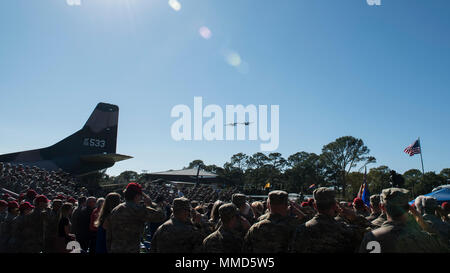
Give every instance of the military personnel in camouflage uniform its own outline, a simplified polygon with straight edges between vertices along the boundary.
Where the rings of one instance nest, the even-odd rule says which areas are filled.
[[[5,220],[8,214],[7,209],[8,211],[8,202],[4,200],[0,200],[0,225]],[[1,228],[0,231],[1,233]]]
[[[289,214],[288,205],[288,194],[284,191],[273,191],[269,193],[268,202],[268,207],[270,214],[263,220],[251,226],[244,239],[244,245],[243,250],[247,253],[283,253],[288,252],[288,248],[290,240],[297,227],[302,224],[305,215],[297,208],[293,211],[297,216],[293,216]]]
[[[232,202],[239,210],[241,215],[247,219],[250,223],[251,224],[255,223],[255,218],[250,206],[246,201],[246,196],[243,194],[236,193],[238,194],[232,194]]]
[[[386,253],[416,253],[423,252],[427,253],[442,252],[448,251],[445,246],[441,244],[437,238],[413,225],[408,219],[408,212],[410,209],[408,202],[409,198],[409,191],[401,188],[390,188],[383,190],[382,195],[383,204],[385,208],[388,220],[379,228],[367,233],[364,238],[360,246],[360,252],[365,253],[370,252],[376,249],[377,252]],[[374,244],[379,246],[373,247]]]
[[[145,222],[162,222],[165,218],[165,212],[161,203],[156,209],[149,207],[152,203],[150,199],[142,192],[142,187],[136,183],[129,183],[124,191],[125,198],[126,202],[120,204],[112,210],[109,219],[109,227],[107,230],[107,237],[106,235],[108,253],[139,253],[140,249],[140,241],[144,231]],[[139,203],[144,195],[145,199],[145,205]]]
[[[190,201],[186,198],[183,197],[174,199],[172,208],[173,210],[173,217],[158,227],[152,239],[150,252],[155,253],[196,253],[201,252],[203,239],[207,236],[201,230],[194,226],[191,220],[191,210]]]
[[[57,238],[58,229],[59,217],[59,211],[61,207],[63,204],[62,200],[58,199],[54,199],[52,203],[52,209],[48,211],[47,224],[46,222],[45,231],[45,245],[44,252],[47,253],[54,253],[55,251],[54,247],[56,238]]]
[[[222,224],[219,229],[214,232],[205,238],[203,242],[203,251],[209,253],[239,253],[242,251],[243,237],[236,229],[241,218],[239,211],[235,205],[229,203],[222,205],[219,209],[219,213]]]
[[[339,223],[335,218],[341,210],[335,198],[335,191],[324,187],[316,189],[313,193],[314,203],[315,208],[318,212],[313,218],[298,228],[293,237],[290,248],[291,252],[300,253],[324,253],[347,252],[355,252],[360,243],[360,239],[357,232],[343,221]],[[342,208],[342,218],[349,219],[356,218],[356,216],[351,208]]]
[[[434,233],[440,236],[443,241],[449,243],[449,236],[450,224],[444,222],[435,215],[435,211],[438,206],[436,199],[429,196],[427,196],[422,199],[422,208],[423,218],[425,222],[427,222],[430,228],[430,232]]]
[[[9,203],[8,201],[8,213],[6,218],[2,224],[1,225],[1,229],[2,231],[0,235],[0,253],[8,253],[13,251],[10,248],[11,242],[10,242],[12,235],[12,231],[14,219],[18,216],[19,212],[19,207],[18,203],[14,201],[10,201]]]
[[[378,194],[370,196],[370,198],[371,214],[365,218],[371,222],[373,221],[381,215],[381,210],[379,206],[380,202],[380,196],[380,195]]]
[[[22,223],[21,232],[23,233],[21,251],[27,253],[41,253],[44,249],[45,231],[45,227],[47,223],[48,212],[48,199],[43,195],[37,195],[34,201],[35,205],[34,211],[30,214],[25,216]]]
[[[29,236],[24,232],[28,229],[30,225],[28,224],[29,220],[29,215],[34,212],[35,207],[28,202],[22,202],[19,207],[20,214],[13,220],[12,224],[11,233],[11,237],[9,242],[10,250],[14,253],[22,253],[26,251],[24,251],[25,245],[29,239]]]

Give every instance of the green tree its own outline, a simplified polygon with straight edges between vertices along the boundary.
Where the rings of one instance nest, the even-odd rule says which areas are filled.
[[[441,176],[444,182],[444,184],[450,184],[450,168],[446,168],[442,169],[439,175]]]
[[[287,162],[287,166],[290,166],[285,172],[287,183],[287,190],[294,192],[306,192],[310,185],[315,184],[318,186],[324,184],[324,181],[322,173],[323,167],[322,169],[320,158],[317,154],[313,153],[302,152],[298,152],[288,157]]]
[[[194,161],[190,162],[188,166],[183,169],[189,169],[201,167],[199,168],[204,169],[206,165],[204,163],[202,160],[196,159],[198,160],[192,160]]]
[[[359,172],[352,172],[347,175],[347,186],[348,184],[346,196],[356,197],[361,186],[363,182],[364,176],[364,174]],[[369,192],[370,190],[370,185],[369,187]]]
[[[417,196],[418,194],[417,193],[423,191],[422,186],[418,186],[423,180],[423,175],[421,171],[417,169],[410,169],[403,174],[403,177],[405,181],[405,188],[411,191],[412,196]]]
[[[391,187],[390,182],[390,171],[391,171],[388,166],[383,165],[375,168],[370,169],[367,175],[367,182],[369,186],[369,192],[372,194],[379,194],[381,193],[383,189],[389,188]]]
[[[323,147],[321,157],[325,165],[327,170],[326,172],[327,176],[337,179],[336,183],[341,186],[344,198],[346,194],[346,177],[348,173],[362,161],[365,165],[376,162],[375,158],[368,155],[370,151],[361,139],[358,139],[351,136],[345,136],[339,138]]]

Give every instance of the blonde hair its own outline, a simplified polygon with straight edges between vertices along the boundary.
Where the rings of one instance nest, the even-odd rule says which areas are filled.
[[[115,207],[120,204],[120,194],[113,192],[107,195],[102,205],[97,219],[95,220],[94,225],[96,227],[102,226],[107,218]]]

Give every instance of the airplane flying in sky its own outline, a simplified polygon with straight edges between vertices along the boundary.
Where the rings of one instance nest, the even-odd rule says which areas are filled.
[[[252,123],[254,122],[245,122],[237,123],[239,122],[235,122],[233,123],[229,123],[225,125],[228,126],[237,126],[238,124],[242,124],[246,126],[247,126]]]

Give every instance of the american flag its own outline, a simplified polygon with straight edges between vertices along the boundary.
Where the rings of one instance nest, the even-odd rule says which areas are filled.
[[[420,154],[421,153],[421,149],[419,139],[414,142],[414,143],[410,145],[406,148],[405,148],[404,152],[412,156],[416,154]]]

